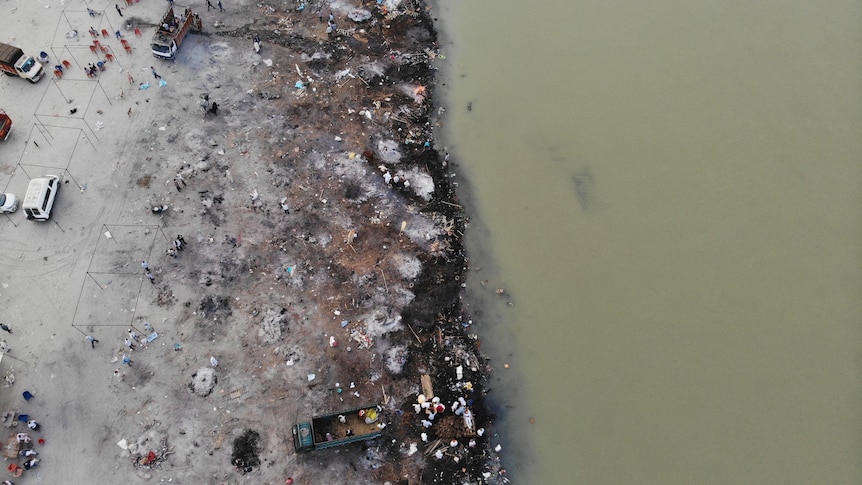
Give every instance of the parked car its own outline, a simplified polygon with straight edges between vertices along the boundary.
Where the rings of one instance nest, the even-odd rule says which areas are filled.
[[[0,213],[11,213],[15,212],[18,208],[18,200],[14,194],[8,193],[4,194],[0,193]]]

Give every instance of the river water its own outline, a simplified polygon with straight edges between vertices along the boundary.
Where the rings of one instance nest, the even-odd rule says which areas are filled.
[[[761,484],[862,483],[862,298],[862,190],[862,10],[858,1],[653,1],[649,2],[468,0],[437,5],[433,11],[448,39],[444,41],[447,113],[444,126],[456,176],[474,216],[468,236],[471,256],[470,296],[477,315],[474,327],[496,368],[491,384],[500,415],[506,464],[516,483]]]

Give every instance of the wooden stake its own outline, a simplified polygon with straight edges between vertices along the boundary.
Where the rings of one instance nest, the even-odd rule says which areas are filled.
[[[416,339],[418,343],[422,344],[422,342],[421,340],[413,329],[411,325],[407,324],[408,327],[413,334]]]

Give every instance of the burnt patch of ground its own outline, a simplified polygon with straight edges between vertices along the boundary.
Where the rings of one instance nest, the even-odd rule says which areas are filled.
[[[239,437],[234,440],[231,456],[231,464],[244,473],[252,471],[254,467],[260,466],[261,462],[259,457],[260,453],[260,434],[256,431],[247,428]]]

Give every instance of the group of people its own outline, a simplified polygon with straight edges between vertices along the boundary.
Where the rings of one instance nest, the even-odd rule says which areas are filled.
[[[125,346],[129,348],[132,351],[136,350],[136,344],[138,343],[139,335],[132,329],[128,329],[128,337],[124,341]]]
[[[96,65],[97,64],[89,63],[85,68],[86,75],[89,77],[95,77],[98,73],[99,71],[103,69],[104,68]]]
[[[136,345],[140,340],[140,336],[134,329],[130,328],[128,330],[128,337],[124,339],[124,345],[131,351],[136,351]],[[123,352],[122,357],[122,363],[131,367],[133,362],[129,355]],[[148,323],[145,322],[145,327],[149,331],[153,330]],[[145,261],[143,263],[145,269],[149,274],[149,268]],[[116,370],[114,375],[119,375],[119,369]],[[144,343],[146,344],[148,340],[144,339]]]
[[[182,235],[178,235],[174,241],[172,247],[167,248],[166,253],[169,256],[175,258],[178,256],[178,252],[183,250],[186,245],[186,241]]]
[[[330,12],[328,21],[327,22],[327,26],[326,33],[331,36],[337,33],[337,24],[336,26],[334,15]]]
[[[30,446],[33,440],[28,432],[19,432],[15,437],[18,444],[24,448],[19,451],[19,457],[24,458],[24,462],[21,466],[26,470],[30,470],[38,466],[40,460],[38,457],[39,453],[32,449]],[[27,417],[22,416],[22,419],[27,419],[26,423],[28,428],[33,431],[38,431],[41,429],[41,425],[36,421]],[[3,482],[0,485],[15,485],[9,480]]]

